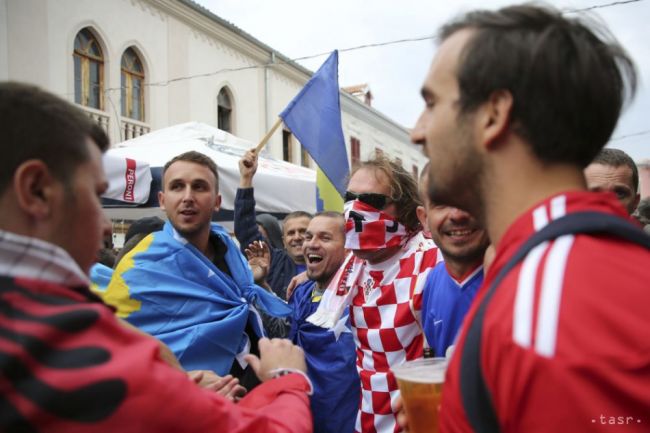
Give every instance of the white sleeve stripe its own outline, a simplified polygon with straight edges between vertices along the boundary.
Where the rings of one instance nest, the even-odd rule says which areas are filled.
[[[553,220],[557,219],[566,215],[566,195],[561,195],[556,197],[551,200],[551,219]]]
[[[532,335],[533,308],[536,276],[540,261],[549,245],[549,242],[543,242],[531,250],[524,260],[518,278],[518,283],[513,314],[513,339],[516,343],[525,348],[530,347],[531,343]]]
[[[539,231],[548,224],[548,216],[546,206],[542,205],[533,211],[533,223],[535,231]]]
[[[544,268],[544,272],[538,312],[536,334],[535,348],[536,352],[542,356],[548,357],[552,357],[555,352],[558,325],[565,269],[569,253],[573,244],[574,239],[574,235],[565,235],[556,239],[548,254]]]

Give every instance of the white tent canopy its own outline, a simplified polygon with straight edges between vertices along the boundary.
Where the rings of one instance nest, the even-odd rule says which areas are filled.
[[[153,191],[145,191],[147,185],[151,185],[150,169],[163,167],[165,163],[177,155],[192,150],[200,152],[212,158],[218,166],[220,189],[223,209],[230,210],[234,209],[234,198],[240,179],[238,163],[245,151],[254,147],[254,144],[211,126],[196,122],[190,122],[158,130],[131,140],[120,143],[106,152],[104,159],[105,169],[109,178],[110,188],[103,197],[122,202],[127,206],[133,206],[133,203],[145,203]],[[313,170],[271,158],[262,151],[253,184],[255,188],[256,208],[258,212],[287,213],[297,210],[302,210],[313,213],[316,209],[316,174]],[[130,202],[124,198],[133,198]]]

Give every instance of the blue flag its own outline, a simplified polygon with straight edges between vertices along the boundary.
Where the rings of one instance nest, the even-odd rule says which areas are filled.
[[[331,183],[341,197],[345,194],[347,177],[349,173],[349,168],[344,137],[342,129],[338,79],[338,51],[334,51],[280,115],[286,125],[309,153],[325,176]]]
[[[286,303],[254,283],[252,274],[245,259],[226,231],[216,224],[212,224],[211,231],[213,236],[218,236],[228,248],[224,258],[233,277],[225,274],[174,230],[168,221],[162,231],[152,233],[146,237],[120,261],[106,290],[100,293],[105,302],[117,308],[117,315],[168,345],[186,370],[204,369],[213,371],[222,376],[228,374],[236,355],[244,350],[249,341],[244,331],[248,322],[259,337],[263,334],[261,323],[252,305],[274,316],[286,316],[292,312]]]

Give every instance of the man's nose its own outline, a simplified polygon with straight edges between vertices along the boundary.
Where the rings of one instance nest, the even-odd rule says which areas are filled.
[[[101,224],[102,230],[102,237],[103,239],[112,237],[112,224],[110,220],[104,212],[102,212],[102,217],[101,215],[102,220]]]
[[[192,189],[189,185],[188,187],[187,187],[183,190],[183,194],[182,198],[184,201],[193,200],[194,196]]]
[[[456,222],[463,222],[469,220],[470,216],[471,215],[467,212],[461,209],[453,207],[450,207],[449,212],[449,218],[452,220]]]
[[[419,117],[414,127],[411,132],[410,137],[411,140],[414,144],[423,146],[425,152],[426,152],[425,139],[424,128],[424,124],[423,120],[424,112]]]

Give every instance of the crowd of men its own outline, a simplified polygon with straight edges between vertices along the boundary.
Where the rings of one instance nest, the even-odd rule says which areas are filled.
[[[0,181],[0,432],[184,431],[393,433],[409,427],[392,367],[428,356],[449,358],[440,415],[442,432],[599,431],[605,425],[645,432],[650,421],[650,349],[646,335],[650,325],[650,239],[639,226],[650,223],[646,204],[640,200],[637,167],[622,151],[603,148],[611,136],[627,96],[635,93],[635,65],[604,28],[546,7],[525,5],[468,13],[441,28],[440,44],[421,91],[426,106],[411,135],[430,160],[419,180],[385,155],[376,155],[354,167],[348,180],[344,212],[291,212],[280,222],[270,215],[256,215],[253,182],[257,169],[257,151],[247,151],[240,161],[240,182],[235,201],[235,239],[211,218],[221,205],[217,163],[199,152],[180,153],[164,166],[158,199],[167,221],[148,217],[133,224],[125,246],[112,267],[95,263],[109,224],[102,211],[100,197],[107,187],[100,155],[110,146],[105,132],[74,105],[35,87],[18,83],[0,83],[0,130],[4,136]]]

